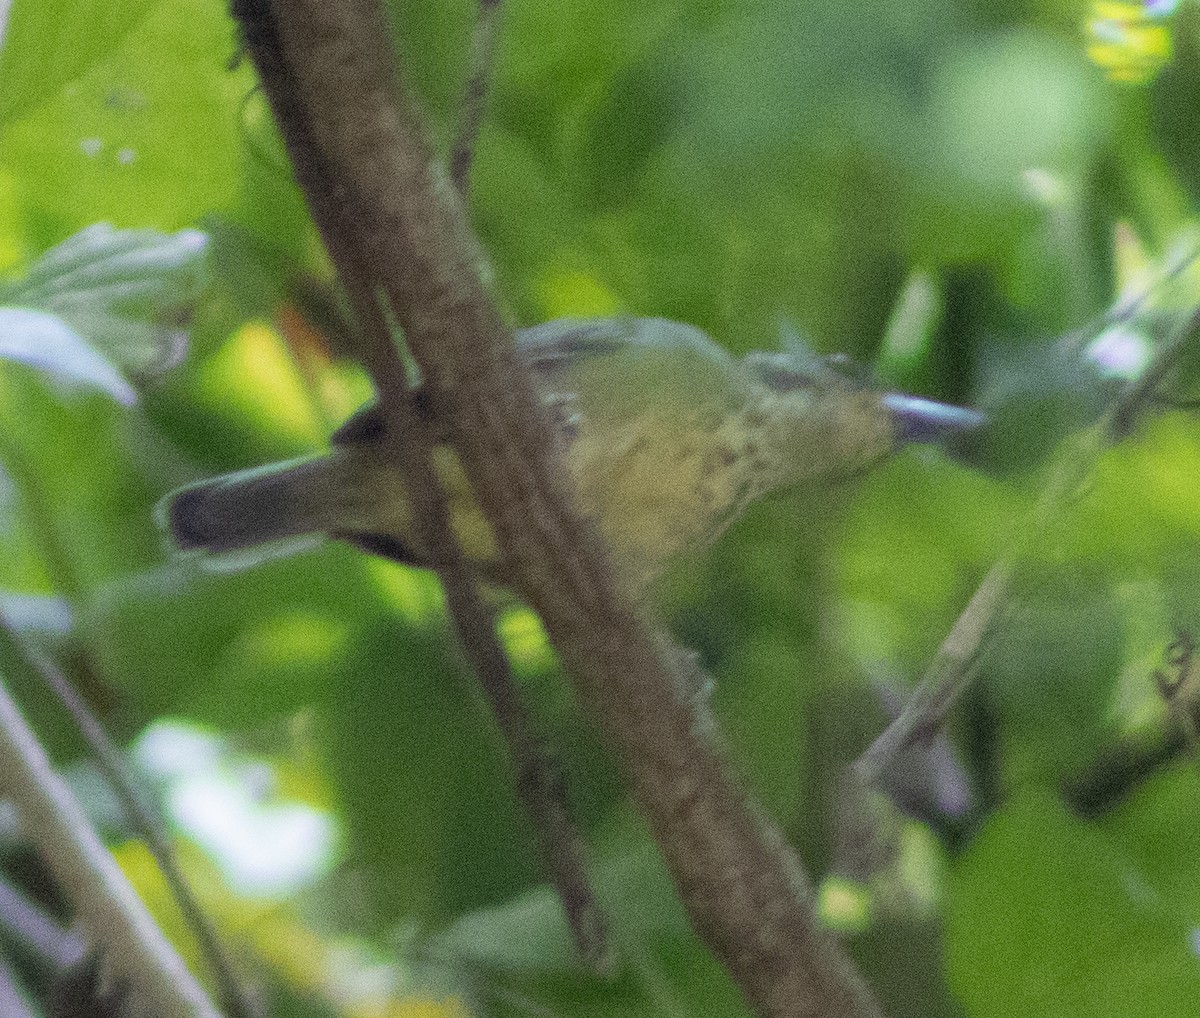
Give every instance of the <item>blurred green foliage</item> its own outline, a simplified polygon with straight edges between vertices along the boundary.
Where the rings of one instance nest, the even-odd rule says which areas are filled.
[[[1169,715],[1151,678],[1175,632],[1200,628],[1200,423],[1193,409],[1163,413],[1112,450],[1029,550],[971,693],[950,724],[975,797],[972,812],[924,827],[872,806],[870,845],[843,832],[858,812],[837,777],[887,720],[872,683],[903,689],[918,678],[991,562],[1023,534],[1058,442],[1097,419],[1118,385],[1084,354],[1106,328],[1136,353],[1162,342],[1200,299],[1194,256],[1200,183],[1200,11],[1193,2],[1158,15],[1137,3],[833,1],[817,5],[701,0],[507,0],[489,108],[472,173],[471,217],[493,263],[496,295],[517,325],[569,314],[658,314],[699,325],[732,349],[776,348],[793,332],[821,351],[843,351],[911,390],[986,407],[995,422],[985,441],[949,454],[911,452],[853,484],[757,505],[717,547],[678,567],[656,591],[654,610],[715,676],[711,696],[734,762],[820,879],[838,876],[863,889],[866,923],[829,909],[892,1015],[1194,1015],[1200,1007],[1200,782],[1190,760],[1156,767],[1099,819],[1075,816],[1064,790],[1125,739],[1158,739]],[[138,398],[129,406],[20,358],[0,362],[0,593],[21,596],[20,635],[61,660],[122,742],[166,716],[204,726],[274,770],[273,795],[332,812],[345,833],[336,873],[283,900],[240,898],[195,860],[226,935],[260,963],[290,1014],[369,1014],[744,1015],[737,992],[693,937],[609,760],[527,614],[511,607],[504,628],[537,718],[561,758],[621,959],[612,981],[588,977],[571,956],[560,909],[543,884],[500,739],[450,640],[436,587],[428,577],[333,546],[233,574],[166,559],[153,520],[156,501],[179,482],[311,451],[369,394],[361,374],[344,360],[323,257],[228,15],[216,0],[122,3],[16,0],[0,55],[0,268],[11,278],[3,303],[21,306],[21,279],[39,256],[88,226],[206,231],[205,290],[186,321],[164,303],[136,310],[146,336],[188,327],[191,346],[182,365],[149,376],[113,360]],[[468,0],[413,0],[390,5],[402,60],[420,90],[441,153],[454,138],[474,7]],[[65,764],[80,753],[59,713],[27,690],[26,709]],[[390,1010],[368,1010],[368,976],[383,965]],[[80,341],[108,356],[86,317],[72,320]],[[352,977],[317,976],[340,957]]]

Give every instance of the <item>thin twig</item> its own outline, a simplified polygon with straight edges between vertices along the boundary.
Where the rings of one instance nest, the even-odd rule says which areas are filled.
[[[23,665],[28,673],[47,686],[68,712],[93,753],[98,766],[118,800],[127,819],[153,856],[174,896],[186,923],[191,928],[216,980],[223,1009],[234,1018],[253,1018],[261,1012],[236,975],[233,963],[210,919],[197,900],[181,867],[161,818],[144,802],[127,770],[121,754],[89,707],[54,663],[43,655],[28,652],[0,612],[0,647],[6,660]]]
[[[778,830],[747,797],[717,749],[709,720],[689,689],[676,648],[650,629],[619,589],[606,553],[573,504],[558,445],[495,305],[483,287],[477,250],[452,183],[440,174],[389,47],[381,9],[373,0],[235,0],[234,9],[291,155],[296,173],[327,243],[350,235],[373,284],[402,328],[431,400],[496,538],[506,576],[541,617],[582,701],[604,728],[655,835],[692,923],[756,1009],[774,1018],[876,1018],[882,1012],[841,946],[816,924],[811,886]],[[396,350],[390,343],[363,353],[385,411],[398,423],[403,419]]]
[[[153,1014],[168,1018],[219,1018],[218,1012],[159,929],[91,826],[79,802],[55,770],[0,679],[0,793],[14,801],[24,831],[40,853],[93,943],[102,946],[105,962],[116,970],[118,981],[137,988],[138,998]]]
[[[1090,766],[1079,775],[1065,782],[1062,790],[1065,801],[1081,815],[1090,819],[1101,815],[1131,792],[1134,787],[1184,752],[1200,765],[1200,739],[1193,672],[1196,649],[1194,638],[1189,630],[1180,629],[1165,650],[1163,665],[1152,673],[1154,684],[1167,709],[1163,723],[1150,729],[1124,734],[1103,749]]]
[[[468,73],[461,107],[458,130],[451,153],[450,162],[451,179],[460,195],[465,196],[468,191],[470,170],[473,160],[478,136],[486,109],[492,69],[495,61],[501,0],[478,0],[476,15],[471,41]]]
[[[1106,814],[1133,792],[1139,785],[1189,751],[1190,732],[1181,723],[1177,712],[1168,712],[1165,726],[1160,731],[1137,733],[1123,736],[1107,747],[1080,773],[1067,779],[1061,787],[1063,799],[1077,814],[1086,819],[1095,819]]]
[[[969,684],[984,641],[1007,600],[1024,550],[1039,539],[1064,505],[1076,493],[1104,449],[1130,435],[1139,416],[1155,405],[1156,393],[1200,331],[1200,308],[1162,346],[1140,377],[1129,386],[1101,423],[1067,440],[1055,461],[1048,483],[1013,545],[994,563],[947,636],[901,714],[853,764],[860,781],[874,782],[909,745],[932,737]]]
[[[909,698],[900,714],[856,761],[854,768],[861,782],[872,784],[902,752],[916,743],[930,741],[955,702],[969,684],[986,634],[997,610],[1007,598],[1012,570],[1011,560],[1004,558],[994,564],[947,635],[920,684]]]
[[[1164,345],[1144,371],[1129,387],[1116,404],[1109,417],[1110,441],[1117,442],[1128,436],[1132,431],[1140,414],[1154,407],[1156,394],[1168,375],[1180,362],[1188,347],[1200,332],[1200,306]]]
[[[1193,243],[1186,250],[1169,261],[1163,271],[1143,288],[1131,295],[1119,297],[1113,306],[1084,324],[1069,331],[1058,343],[1059,349],[1067,356],[1081,355],[1087,342],[1110,327],[1127,322],[1134,318],[1166,284],[1172,282],[1193,266],[1200,258],[1200,244]]]

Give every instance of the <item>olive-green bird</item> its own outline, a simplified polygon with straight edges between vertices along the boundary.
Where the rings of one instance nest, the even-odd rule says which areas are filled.
[[[697,328],[666,319],[559,320],[516,333],[517,349],[555,423],[580,508],[607,541],[619,573],[632,588],[641,589],[679,552],[709,544],[754,500],[774,490],[804,483],[826,483],[860,472],[910,442],[931,442],[978,426],[983,420],[977,412],[910,396],[873,390],[822,362],[786,354],[754,353],[737,360]],[[242,558],[304,535],[322,535],[350,541],[367,551],[419,566],[431,559],[417,539],[400,471],[388,455],[381,415],[368,406],[334,434],[329,455],[229,474],[183,488],[163,500],[163,522],[178,549]],[[434,447],[435,465],[448,492],[453,527],[468,556],[492,579],[505,582],[495,542],[452,451],[444,442]]]

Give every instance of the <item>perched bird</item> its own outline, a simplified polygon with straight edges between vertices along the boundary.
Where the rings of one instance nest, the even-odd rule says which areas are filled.
[[[619,574],[634,590],[644,587],[677,553],[712,542],[755,498],[792,485],[829,482],[856,474],[911,442],[934,442],[983,423],[974,411],[896,393],[880,393],[822,361],[788,354],[753,353],[737,360],[697,328],[664,319],[558,320],[516,333],[517,350],[555,424],[581,511],[592,520],[610,547]],[[410,504],[397,466],[389,456],[381,415],[368,406],[334,433],[329,455],[229,474],[182,488],[163,499],[160,520],[180,551],[244,556],[305,535],[323,535],[352,542],[365,550],[418,566],[432,558],[415,536]],[[452,525],[466,553],[490,578],[504,584],[504,570],[492,535],[450,446],[441,441],[434,449],[435,466],[448,492]],[[418,392],[429,426],[438,426]]]

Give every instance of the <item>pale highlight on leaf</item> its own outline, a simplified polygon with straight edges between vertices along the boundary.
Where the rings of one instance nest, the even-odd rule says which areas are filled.
[[[127,379],[151,379],[178,363],[186,352],[189,313],[207,281],[208,237],[192,229],[170,234],[152,230],[120,230],[101,222],[86,228],[47,252],[31,265],[23,278],[0,288],[0,301],[31,314],[42,315],[39,335],[26,337],[24,346],[46,347],[38,365],[68,377],[82,376],[123,402],[133,402],[133,390]],[[34,329],[33,318],[13,323],[6,332]],[[19,358],[34,362],[33,354]],[[52,319],[60,323],[59,329],[50,324]]]

